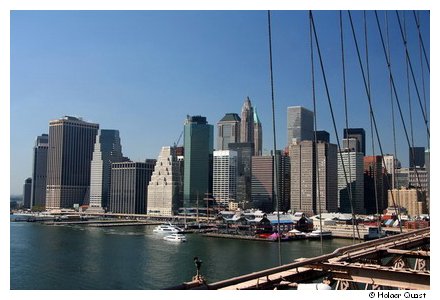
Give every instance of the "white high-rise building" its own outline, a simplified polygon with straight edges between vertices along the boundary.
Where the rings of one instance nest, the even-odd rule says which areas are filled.
[[[228,205],[229,200],[236,200],[236,193],[237,171],[237,152],[230,150],[222,150],[218,151],[214,151],[213,170],[213,196],[216,200],[216,202],[224,205]]]
[[[148,191],[147,214],[153,214],[157,215],[170,216],[178,212],[179,207],[182,205],[183,198],[182,192],[183,178],[181,177],[180,166],[181,165],[176,154],[176,148],[167,146],[162,148],[157,160],[151,179],[148,186]]]
[[[110,198],[111,168],[111,164],[114,162],[120,162],[124,160],[121,147],[119,134],[119,130],[111,130],[101,129],[96,139],[91,165],[90,193],[89,210],[99,211],[103,211],[108,205]]]
[[[343,213],[351,213],[350,194],[349,185],[351,188],[351,192],[353,207],[353,212],[356,214],[361,214],[365,213],[364,204],[364,174],[363,153],[359,152],[351,152],[348,151],[344,152],[338,153],[338,203],[339,211]],[[345,175],[344,172],[344,166],[345,168]]]

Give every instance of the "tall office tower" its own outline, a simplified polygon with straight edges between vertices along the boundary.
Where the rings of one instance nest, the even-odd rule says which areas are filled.
[[[343,142],[342,150],[348,150],[351,152],[358,152],[363,153],[360,151],[360,147],[359,142],[357,138],[345,138],[342,140]]]
[[[389,154],[383,156],[383,160],[385,164],[385,166],[384,173],[386,170],[386,174],[388,175],[391,188],[391,189],[395,189],[396,187],[396,170],[401,168],[401,165],[398,159],[393,156],[395,155]]]
[[[423,168],[409,168],[409,172],[408,183],[409,187],[414,187],[418,188],[423,191],[428,192],[429,184],[429,178],[427,170]]]
[[[183,195],[181,187],[183,184],[179,162],[176,153],[176,147],[166,146],[162,148],[155,165],[148,187],[148,192],[147,213],[155,215],[170,216],[177,214],[179,209],[182,205]]]
[[[111,170],[111,185],[110,194],[109,211],[116,213],[139,214],[145,214],[147,205],[147,186],[153,172],[151,165],[143,162],[135,162],[130,161],[126,162],[118,162],[112,163]]]
[[[260,209],[265,212],[272,212],[274,205],[274,171],[273,156],[272,155],[268,156],[253,156],[251,161],[252,165],[252,181],[251,196],[252,206],[256,208]]]
[[[363,153],[359,152],[344,151],[340,153],[339,152],[337,157],[338,161],[338,203],[339,211],[343,213],[351,213],[350,192],[351,189],[351,197],[353,205],[353,212],[356,214],[361,214],[365,213],[364,202],[364,168]],[[343,172],[345,167],[345,173]]]
[[[262,125],[259,119],[256,108],[254,110],[254,114],[253,118],[254,122],[254,132],[253,137],[254,135],[254,144],[255,150],[254,155],[257,156],[261,156],[262,154],[262,145],[263,141],[262,132]]]
[[[219,151],[214,151],[213,172],[213,197],[215,198],[216,202],[226,207],[227,207],[230,201],[236,201],[237,166],[237,152],[232,150],[221,150]]]
[[[358,142],[358,146],[357,149],[359,149],[358,152],[362,152],[365,156],[366,154],[365,130],[362,128],[344,128],[343,134],[343,138],[345,139],[350,138],[356,138]]]
[[[410,147],[409,150],[409,167],[412,168],[418,167],[420,168],[424,168],[425,164],[425,148],[423,147]]]
[[[31,196],[32,182],[32,178],[29,178],[25,179],[25,182],[23,186],[23,207],[29,209],[31,208]]]
[[[89,123],[75,117],[66,116],[61,119],[50,121],[49,126],[49,142],[47,168],[46,209],[72,208],[74,204],[83,204],[90,185],[90,172],[92,156],[97,133],[99,128],[99,124]]]
[[[330,143],[330,136],[329,132],[321,130],[322,131],[316,131],[316,138],[318,142],[321,141],[321,142],[325,142]]]
[[[286,212],[290,206],[290,161],[288,155],[277,149],[276,154],[276,169],[273,155],[266,156],[252,156],[252,185],[251,194],[252,206],[266,212],[272,212],[277,210]],[[277,180],[277,184],[275,185],[275,180]],[[275,172],[277,172],[277,176],[275,176]],[[277,192],[275,196],[275,188]]]
[[[279,211],[287,212],[290,208],[291,190],[291,182],[290,177],[291,179],[290,158],[288,152],[284,151],[276,151],[277,157],[276,156],[278,167],[278,191],[279,207]],[[276,205],[273,209],[276,210]]]
[[[388,201],[387,196],[387,189],[384,183],[384,174],[382,164],[382,156],[364,156],[364,202],[366,213],[369,214],[383,213],[383,210],[387,208]]]
[[[31,200],[30,207],[36,206],[40,208],[44,208],[46,203],[46,188],[47,166],[48,139],[48,134],[43,134],[37,137],[33,151],[33,164],[32,179]]]
[[[310,141],[314,139],[314,129],[313,120],[314,116],[313,112],[303,107],[299,106],[288,107],[287,114],[287,142],[289,146],[292,142],[298,143],[305,140],[310,140]]]
[[[184,208],[196,207],[198,198],[203,200],[205,193],[212,193],[212,182],[213,138],[213,126],[207,123],[206,117],[198,116],[187,116],[184,127],[184,149],[185,153],[184,162]]]
[[[338,193],[337,146],[333,144],[318,142],[314,148],[314,141],[303,141],[297,144],[293,143],[289,146],[289,151],[291,162],[291,210],[303,212],[309,215],[316,214],[320,212],[336,212],[338,207],[338,200],[337,202]],[[319,203],[321,203],[321,208],[319,211]]]
[[[236,143],[240,141],[240,124],[241,120],[237,113],[227,113],[217,124],[218,135],[217,138],[217,146],[218,150],[229,150],[229,143]]]
[[[247,203],[251,202],[251,186],[252,166],[251,162],[254,151],[254,143],[232,143],[229,145],[229,149],[237,152],[237,178],[236,195],[237,202]]]
[[[240,131],[241,129],[240,138],[240,142],[244,143],[249,142],[254,142],[254,123],[253,116],[254,118],[253,108],[250,101],[249,97],[247,97],[242,107],[241,116],[241,126]]]
[[[96,140],[91,164],[90,195],[89,210],[103,211],[108,205],[110,194],[111,172],[111,164],[114,162],[128,161],[123,158],[122,149],[118,130],[101,129]]]

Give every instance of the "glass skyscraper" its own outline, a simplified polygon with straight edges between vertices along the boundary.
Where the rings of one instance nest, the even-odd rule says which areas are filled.
[[[187,116],[184,126],[184,203],[184,207],[197,207],[197,199],[199,199],[199,205],[203,205],[201,201],[204,197],[205,193],[212,193],[212,189],[213,175],[212,171],[213,155],[213,126],[207,123],[206,117],[198,116]]]

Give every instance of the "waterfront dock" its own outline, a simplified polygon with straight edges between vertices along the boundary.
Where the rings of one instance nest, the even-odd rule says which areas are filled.
[[[44,222],[45,225],[59,226],[66,225],[85,225],[91,227],[105,227],[126,226],[141,226],[158,225],[163,223],[155,221],[151,221],[123,220],[75,220],[73,221],[56,221]]]

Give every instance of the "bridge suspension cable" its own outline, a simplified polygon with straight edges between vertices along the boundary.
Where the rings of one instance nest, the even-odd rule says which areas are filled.
[[[323,63],[321,52],[318,39],[312,11],[309,11],[309,17],[311,24],[311,28],[313,32],[314,39],[316,44],[320,67],[323,78],[327,99],[327,100],[332,118],[332,122],[337,142],[342,166],[346,183],[348,187],[348,179],[346,169],[341,150],[341,147],[335,119],[332,103],[329,91],[325,70]],[[354,213],[353,203],[352,199],[350,202],[352,214],[352,219],[355,224],[356,222],[357,235],[360,240],[360,236],[359,231],[357,226],[356,217]]]
[[[367,99],[369,107],[371,117],[374,127],[380,151],[382,158],[382,162],[385,166],[384,154],[380,138],[377,127],[377,125],[372,105],[370,92],[368,87],[364,70],[357,40],[356,34],[354,28],[352,17],[350,11],[348,11],[352,33],[355,44],[358,60],[362,75],[364,85],[367,96]],[[396,205],[393,194],[392,192],[391,194],[393,205],[396,209]],[[401,233],[402,229],[401,221],[398,214],[398,220]],[[389,189],[389,183],[386,176],[386,182]],[[383,44],[383,39],[382,42]],[[385,50],[385,45],[384,48]]]

